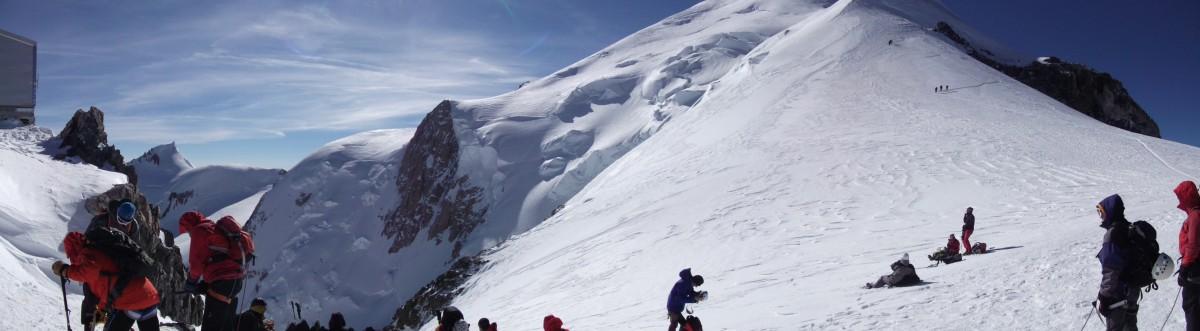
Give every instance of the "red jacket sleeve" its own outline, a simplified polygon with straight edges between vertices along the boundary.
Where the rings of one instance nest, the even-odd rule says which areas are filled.
[[[207,260],[210,253],[209,248],[208,237],[202,229],[193,228],[189,233],[191,237],[189,256],[189,273],[188,280],[193,281],[198,281],[206,268]]]
[[[1180,266],[1191,266],[1195,261],[1200,253],[1200,212],[1194,211],[1189,211],[1188,217],[1185,221],[1183,235],[1185,238],[1181,242],[1181,252],[1183,259]]]
[[[73,264],[68,267],[66,271],[66,278],[83,283],[87,283],[99,278],[99,270],[97,266],[90,261],[82,261],[79,263]]]

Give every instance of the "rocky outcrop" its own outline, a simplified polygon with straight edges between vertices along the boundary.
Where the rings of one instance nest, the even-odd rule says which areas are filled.
[[[422,288],[400,308],[396,312],[392,322],[382,329],[386,331],[415,330],[433,319],[436,312],[450,305],[454,298],[463,292],[463,286],[469,278],[479,272],[487,262],[478,256],[472,256],[459,259],[452,265],[450,269]]]
[[[990,51],[976,47],[960,35],[947,22],[939,22],[934,30],[965,48],[969,55],[978,60],[1088,116],[1110,125],[1129,131],[1160,138],[1160,132],[1156,123],[1132,98],[1121,82],[1106,73],[1097,72],[1083,65],[1065,62],[1055,58],[1046,58],[1021,66],[1001,63],[993,59]]]
[[[137,191],[133,184],[122,184],[115,186],[101,195],[90,198],[87,203],[89,210],[102,210],[109,200],[131,199],[137,206],[138,214],[137,221],[141,230],[137,232],[134,238],[156,262],[156,268],[149,278],[161,295],[160,311],[175,321],[188,324],[198,324],[202,321],[203,303],[197,296],[175,293],[182,289],[187,277],[179,248],[164,243],[160,238],[161,227],[157,208],[147,202],[145,197]],[[173,242],[173,234],[162,236]]]
[[[452,103],[444,101],[423,119],[404,152],[396,182],[401,199],[396,208],[383,217],[385,224],[382,234],[393,241],[389,251],[393,253],[412,244],[422,230],[427,228],[428,240],[435,240],[440,244],[444,239],[455,244],[454,257],[458,256],[462,241],[479,224],[483,222],[487,207],[482,206],[483,190],[470,184],[468,176],[458,174],[459,146],[452,116]]]
[[[167,198],[166,205],[164,209],[160,215],[160,217],[164,217],[177,207],[187,205],[188,201],[194,196],[194,191],[189,190],[184,192],[170,192]]]
[[[71,158],[76,158],[81,162],[94,165],[101,169],[127,174],[130,183],[137,184],[137,176],[132,166],[125,165],[124,158],[116,147],[108,143],[104,122],[104,112],[95,107],[91,107],[88,111],[77,110],[73,116],[56,138],[58,151],[54,158],[61,160]]]

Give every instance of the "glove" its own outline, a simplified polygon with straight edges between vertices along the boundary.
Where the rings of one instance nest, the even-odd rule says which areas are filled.
[[[203,283],[193,280],[186,280],[183,291],[185,293],[198,294],[202,294],[204,290],[203,289]]]
[[[1200,279],[1195,271],[1195,266],[1193,262],[1193,265],[1181,266],[1178,272],[1177,279],[1178,284],[1182,287],[1189,286],[1193,286],[1200,285]]]
[[[55,261],[52,265],[52,270],[54,274],[60,276],[64,276],[65,278],[67,268],[71,265],[67,264],[66,264],[61,261]]]
[[[1101,295],[1098,295],[1097,301],[1094,301],[1093,304],[1096,305],[1099,313],[1107,319],[1112,310],[1111,305],[1115,304],[1119,300]]]

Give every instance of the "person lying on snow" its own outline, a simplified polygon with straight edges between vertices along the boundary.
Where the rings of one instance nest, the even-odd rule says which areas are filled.
[[[892,274],[882,276],[874,283],[867,283],[866,286],[867,289],[887,287],[909,286],[919,284],[921,280],[916,273],[915,268],[909,261],[909,257],[906,252],[899,260],[891,264]]]

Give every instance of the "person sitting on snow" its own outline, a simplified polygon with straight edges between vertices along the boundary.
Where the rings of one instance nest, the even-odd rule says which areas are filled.
[[[891,264],[892,274],[882,276],[874,283],[867,283],[865,287],[869,289],[873,288],[888,287],[907,286],[919,284],[921,280],[917,275],[914,267],[909,261],[909,256],[906,252],[899,260]]]
[[[950,234],[948,241],[945,247],[941,248],[936,252],[928,257],[932,261],[936,261],[949,264],[963,260],[959,250],[959,246],[960,244],[953,234]]]

